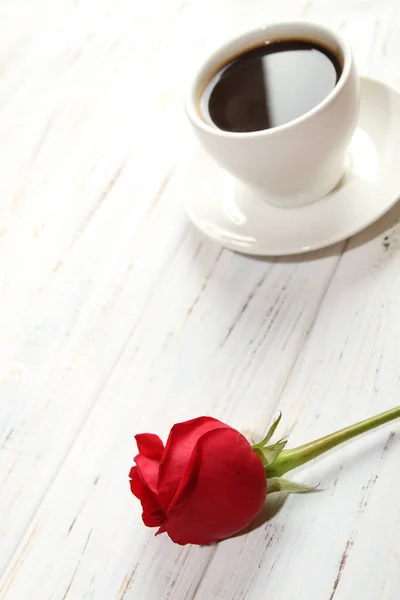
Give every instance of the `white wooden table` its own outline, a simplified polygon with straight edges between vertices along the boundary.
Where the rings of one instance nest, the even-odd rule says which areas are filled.
[[[212,0],[0,0],[0,538],[1,600],[113,600],[208,599],[398,600],[400,593],[400,543],[399,424],[383,428],[292,475],[296,480],[323,484],[325,493],[271,501],[270,520],[252,532],[211,547],[180,547],[141,525],[139,504],[129,492],[128,475],[135,449],[133,434],[151,430],[165,437],[172,423],[206,413],[218,417],[257,440],[280,409],[293,446],[400,403],[400,207],[363,233],[332,248],[298,258],[259,260],[233,254],[206,240],[189,225],[174,183],[183,160],[196,144],[183,114],[181,100],[194,65],[222,38],[263,21],[305,17],[337,27],[352,44],[360,72],[400,87],[400,5],[398,0]]]

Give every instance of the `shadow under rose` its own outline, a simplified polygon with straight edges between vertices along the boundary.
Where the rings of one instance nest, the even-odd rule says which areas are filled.
[[[275,515],[280,511],[284,504],[288,495],[283,493],[275,493],[268,496],[260,513],[252,523],[248,527],[243,530],[232,536],[233,538],[245,535],[261,527],[274,518]]]

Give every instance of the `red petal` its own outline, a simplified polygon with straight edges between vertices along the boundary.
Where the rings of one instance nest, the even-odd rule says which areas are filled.
[[[139,469],[141,476],[147,485],[157,497],[157,486],[159,474],[159,469],[160,463],[157,461],[140,454],[133,458]]]
[[[165,519],[165,515],[156,497],[148,487],[142,478],[139,469],[136,467],[132,467],[129,477],[131,478],[130,485],[132,493],[140,500],[143,509],[142,518],[145,525],[149,527],[153,527],[160,526]]]
[[[158,496],[165,511],[171,503],[175,495],[190,459],[192,453],[199,439],[207,432],[217,429],[232,428],[214,418],[204,416],[195,419],[176,424],[171,429],[160,466],[158,485]]]
[[[135,438],[139,452],[139,453],[152,459],[160,461],[164,450],[164,446],[162,440],[158,436],[154,434],[145,433],[143,434],[137,434]]]
[[[165,525],[161,525],[155,534],[157,536],[161,534],[166,532],[166,530]]]
[[[168,534],[174,542],[181,544],[189,543],[202,545],[212,543],[231,536],[247,527],[260,512],[266,497],[266,477],[263,465],[245,438],[238,432],[232,429],[221,429],[204,434],[199,441],[193,456],[188,474],[185,479],[168,511],[165,526]]]

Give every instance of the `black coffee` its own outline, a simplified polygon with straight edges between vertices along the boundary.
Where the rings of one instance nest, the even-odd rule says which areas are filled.
[[[333,52],[319,44],[304,40],[284,40],[272,42],[245,52],[224,65],[208,83],[201,98],[201,113],[204,119],[222,130],[234,132],[249,132],[273,128],[293,120],[308,112],[322,101],[332,90],[339,80],[342,70],[341,62]]]

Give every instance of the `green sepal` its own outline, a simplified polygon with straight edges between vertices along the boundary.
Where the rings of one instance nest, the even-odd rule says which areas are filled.
[[[261,441],[256,444],[252,445],[253,449],[262,448],[268,443],[274,434],[280,422],[282,415],[281,411],[278,417],[274,422],[268,431],[266,435]]]
[[[312,493],[316,492],[321,491],[315,487],[309,486],[302,484],[283,479],[278,477],[274,477],[267,480],[267,492],[268,494],[276,492],[291,493]]]
[[[279,455],[285,447],[287,443],[287,439],[282,439],[272,445],[263,447],[253,447],[254,451],[263,463],[264,467],[266,467],[272,463]]]

